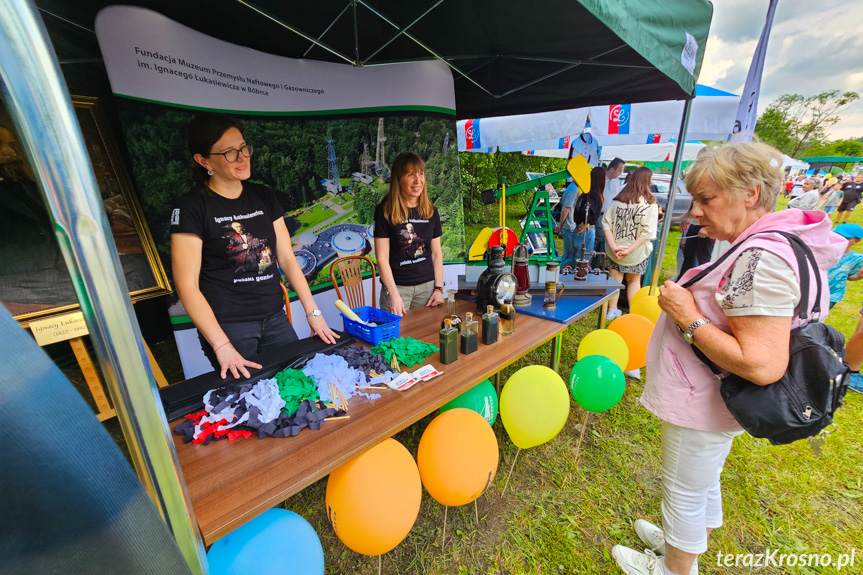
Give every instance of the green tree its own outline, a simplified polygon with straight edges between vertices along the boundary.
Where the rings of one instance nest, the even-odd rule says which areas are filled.
[[[811,148],[806,152],[810,156],[836,156],[859,157],[863,157],[863,142],[856,139],[846,139],[833,141],[821,146]]]
[[[827,130],[841,119],[837,114],[842,108],[859,99],[859,94],[851,91],[842,93],[838,90],[829,90],[813,96],[805,97],[799,94],[785,94],[773,101],[759,118],[755,133],[761,140],[774,146],[784,153],[794,157],[810,149],[824,143]]]

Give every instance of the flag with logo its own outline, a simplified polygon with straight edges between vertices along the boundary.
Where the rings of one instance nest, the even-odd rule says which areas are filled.
[[[752,140],[757,120],[757,109],[766,52],[774,15],[778,0],[770,0],[765,24],[755,52],[741,97],[735,122],[729,139],[733,142],[751,142]]]

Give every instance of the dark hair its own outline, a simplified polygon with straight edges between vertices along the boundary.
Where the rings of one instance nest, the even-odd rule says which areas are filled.
[[[194,160],[194,155],[199,154],[206,157],[210,155],[213,146],[226,132],[232,128],[238,129],[242,135],[244,128],[241,122],[223,114],[203,113],[194,117],[187,127],[187,140],[190,154],[193,177],[196,182],[206,185],[209,179],[206,169]]]
[[[601,167],[594,167],[590,172],[591,185],[590,192],[598,192],[603,203],[605,202],[604,194],[604,190],[606,183],[606,170]]]
[[[623,159],[616,157],[608,164],[608,169],[613,169],[625,163]]]
[[[613,200],[626,204],[638,203],[642,200],[649,204],[655,204],[657,201],[650,188],[651,184],[652,171],[648,168],[644,167],[640,167],[629,174],[628,182]]]

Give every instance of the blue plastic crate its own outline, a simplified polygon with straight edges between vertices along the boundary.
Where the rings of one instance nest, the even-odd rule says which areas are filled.
[[[373,345],[377,345],[388,340],[399,337],[399,333],[401,317],[370,306],[352,309],[363,321],[379,323],[377,327],[370,327],[357,322],[346,317],[342,314],[344,329],[350,335]]]

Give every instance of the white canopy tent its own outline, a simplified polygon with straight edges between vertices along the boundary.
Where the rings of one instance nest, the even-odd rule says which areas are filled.
[[[673,160],[677,144],[673,142],[666,143],[622,145],[616,146],[603,146],[600,151],[600,159],[605,162],[618,157],[627,161],[658,162]],[[552,149],[550,150],[531,150],[522,152],[527,155],[562,158],[568,158],[568,149]],[[699,151],[707,146],[699,142],[685,142],[682,160],[687,161],[695,159]]]
[[[665,101],[590,107],[534,114],[462,120],[457,125],[459,151],[479,151],[490,152],[494,148],[505,152],[533,150],[566,149],[571,138],[580,134],[588,128],[601,146],[610,146],[669,142],[679,130],[684,101]],[[739,102],[739,96],[704,86],[698,85],[692,104],[687,135],[687,140],[728,140],[733,127]]]
[[[783,154],[783,168],[789,168],[793,170],[809,170],[809,164],[792,158],[790,156]]]

